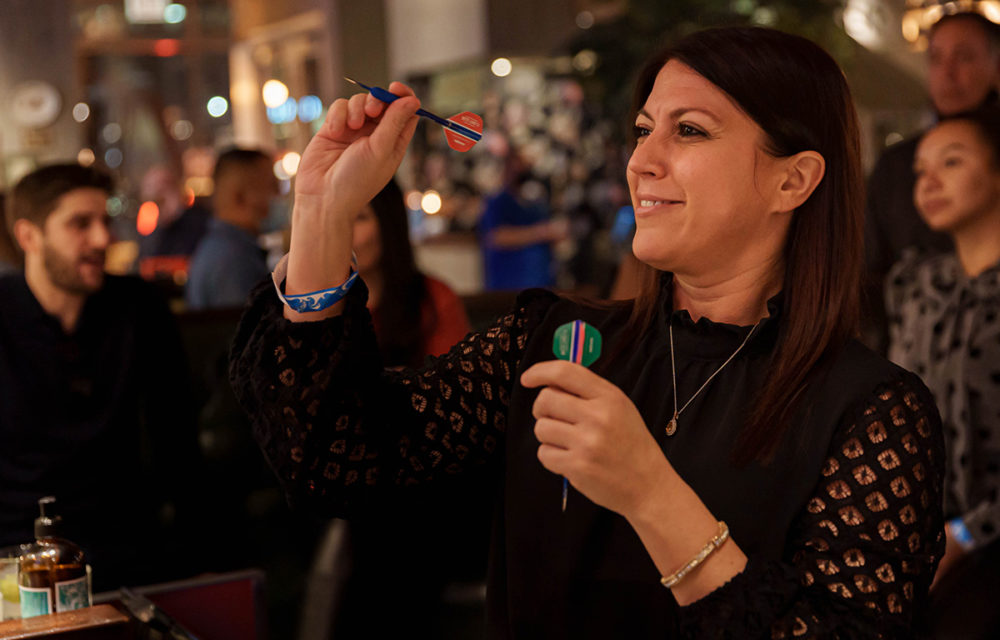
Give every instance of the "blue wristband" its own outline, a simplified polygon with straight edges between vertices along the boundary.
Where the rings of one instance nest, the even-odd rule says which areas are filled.
[[[294,295],[285,295],[282,290],[287,271],[288,255],[283,256],[272,274],[272,280],[279,299],[287,306],[297,312],[301,313],[322,311],[337,303],[347,294],[359,275],[356,269],[357,261],[352,251],[352,267],[351,274],[345,282],[337,286],[330,288],[304,294]]]
[[[961,517],[957,517],[947,522],[947,527],[952,536],[959,545],[966,551],[971,551],[975,546],[975,541]]]

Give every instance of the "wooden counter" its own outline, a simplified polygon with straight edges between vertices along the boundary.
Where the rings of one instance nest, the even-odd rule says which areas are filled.
[[[132,640],[133,632],[129,617],[110,604],[102,604],[77,610],[0,622],[0,639],[11,640],[50,638],[57,640]]]

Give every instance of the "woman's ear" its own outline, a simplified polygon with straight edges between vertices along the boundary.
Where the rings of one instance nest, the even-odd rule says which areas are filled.
[[[785,168],[784,179],[779,188],[777,211],[788,212],[793,211],[804,203],[814,191],[824,176],[825,170],[825,160],[822,155],[814,151],[806,150],[785,158]]]

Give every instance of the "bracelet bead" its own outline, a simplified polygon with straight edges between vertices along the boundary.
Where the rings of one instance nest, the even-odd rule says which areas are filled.
[[[661,578],[661,584],[667,588],[672,588],[678,584],[692,571],[701,564],[728,539],[730,534],[729,529],[725,522],[719,520],[718,525],[719,529],[717,534],[690,560],[683,566],[672,574]]]

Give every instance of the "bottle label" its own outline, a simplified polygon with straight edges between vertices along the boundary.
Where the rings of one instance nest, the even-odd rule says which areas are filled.
[[[19,586],[20,599],[21,605],[21,617],[25,618],[52,613],[52,591],[48,588],[36,588],[23,586]]]
[[[61,612],[84,608],[90,606],[90,595],[87,583],[87,577],[83,576],[69,581],[56,582],[54,587],[55,593],[55,612]]]

